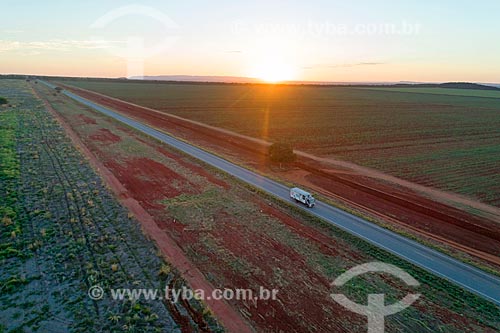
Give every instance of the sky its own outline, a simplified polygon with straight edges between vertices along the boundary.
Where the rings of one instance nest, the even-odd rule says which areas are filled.
[[[61,1],[49,0],[42,1],[0,0],[0,73],[100,77],[120,77],[138,75],[208,75],[258,77],[269,81],[298,80],[340,82],[383,82],[406,81],[433,82],[460,81],[500,83],[500,19],[500,0],[422,0],[418,1],[400,0],[371,1],[367,0],[249,1],[141,1],[133,2],[114,0]]]

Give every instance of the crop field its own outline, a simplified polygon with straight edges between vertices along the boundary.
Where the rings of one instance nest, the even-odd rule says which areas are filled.
[[[434,94],[441,95],[466,96],[473,97],[483,97],[500,99],[500,91],[468,89],[441,88],[425,88],[421,87],[417,88],[407,87],[391,87],[383,88],[371,87],[369,88],[363,88],[366,89],[380,91],[396,92],[409,93]]]
[[[88,147],[119,180],[153,217],[158,226],[174,240],[216,288],[249,288],[257,291],[260,286],[270,289],[279,289],[278,300],[241,301],[235,300],[229,301],[257,331],[295,331],[348,332],[367,329],[365,318],[348,311],[331,300],[328,296],[331,292],[330,281],[354,265],[376,260],[392,263],[408,271],[422,283],[418,291],[424,295],[410,309],[386,318],[387,331],[433,332],[440,329],[449,332],[499,330],[500,326],[500,309],[454,286],[334,228],[257,193],[229,177],[102,115],[82,106],[44,86],[38,85],[36,89],[66,121]],[[344,292],[355,301],[366,302],[366,293],[385,292],[389,303],[410,291],[388,275],[357,278],[357,283],[349,284]]]
[[[88,163],[72,144],[60,126],[39,100],[35,98],[27,83],[19,80],[0,80],[0,95],[6,97],[13,106],[0,110],[0,332],[161,332],[165,331],[178,332],[210,328],[214,331],[222,329],[199,302],[173,303],[169,301],[147,301],[114,300],[110,297],[92,301],[87,292],[92,285],[107,288],[132,288],[139,285],[143,288],[162,288],[167,285],[179,287],[186,285],[177,270],[158,256],[156,247],[143,235],[138,222],[121,206]]]
[[[295,148],[323,156],[347,160],[366,166],[424,185],[465,195],[492,205],[500,206],[500,174],[497,169],[500,162],[500,99],[468,96],[441,95],[433,93],[419,93],[340,87],[329,87],[193,84],[149,83],[75,80],[64,82],[131,102],[190,119],[232,130],[244,134],[272,141],[285,140],[291,142]]]

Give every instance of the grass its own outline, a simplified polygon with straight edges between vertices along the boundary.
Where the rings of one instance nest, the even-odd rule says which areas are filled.
[[[0,162],[0,179],[15,179],[19,177],[19,163],[15,147],[15,139],[16,121],[17,117],[15,111],[8,111],[0,113]]]
[[[16,148],[17,114],[13,109],[5,112],[0,113],[0,185],[0,217],[1,221],[0,228],[1,232],[0,237],[1,241],[0,252],[0,259],[5,260],[12,258],[16,258],[20,260],[25,260],[30,254],[23,252],[24,244],[21,237],[23,220],[22,221],[20,209],[18,202],[18,187],[20,179],[20,163]],[[5,290],[8,286],[9,277],[0,283],[0,289]]]
[[[190,119],[232,130],[247,135],[273,141],[288,141],[297,149],[308,151],[321,156],[331,156],[374,168],[417,183],[465,195],[493,205],[500,205],[500,174],[494,170],[500,162],[500,104],[497,99],[477,96],[461,96],[433,93],[418,87],[419,94],[412,92],[398,92],[393,89],[369,89],[345,87],[329,87],[197,84],[153,83],[81,80],[64,82],[131,102]],[[487,94],[467,90],[461,94]]]

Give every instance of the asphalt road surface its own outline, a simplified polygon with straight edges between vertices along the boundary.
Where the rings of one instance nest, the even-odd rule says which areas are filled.
[[[148,135],[159,140],[164,143],[192,156],[280,199],[287,201],[308,212],[370,243],[410,262],[436,275],[446,279],[500,306],[500,278],[487,273],[481,270],[461,262],[439,252],[337,208],[317,200],[314,208],[310,209],[291,200],[288,188],[277,182],[234,164],[228,161],[150,127],[138,121],[129,118],[68,91],[64,90],[62,93],[75,100]],[[52,88],[56,86],[44,81],[38,81]]]

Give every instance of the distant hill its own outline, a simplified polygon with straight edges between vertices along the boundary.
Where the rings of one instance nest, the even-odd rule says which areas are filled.
[[[444,83],[439,85],[439,87],[443,88],[464,89],[485,90],[500,90],[499,88],[480,84],[474,83],[454,82],[450,82],[448,83]]]
[[[458,89],[481,90],[489,90],[500,91],[500,88],[494,85],[487,85],[474,83],[462,82],[448,82],[446,83],[402,83],[387,85],[376,85],[379,87],[385,87],[389,88],[393,87],[402,88],[402,87],[407,88],[439,88]],[[367,86],[366,84],[362,86]]]
[[[498,88],[500,88],[500,84],[490,83],[483,83],[483,85],[490,86]]]

